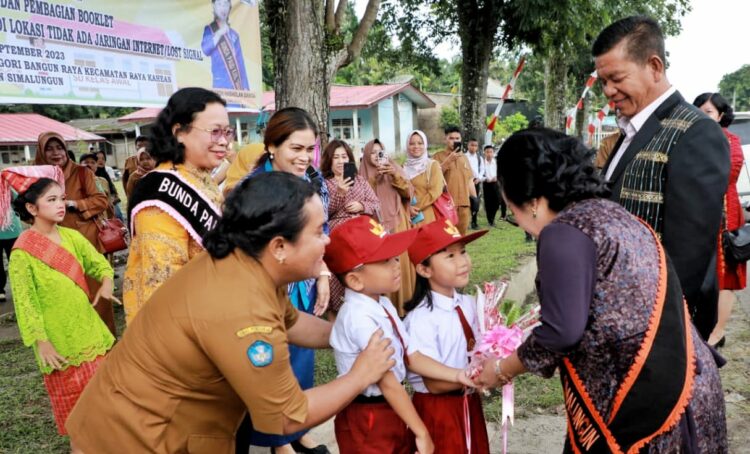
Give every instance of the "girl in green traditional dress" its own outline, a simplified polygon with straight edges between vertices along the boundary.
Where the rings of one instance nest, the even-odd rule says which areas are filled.
[[[64,178],[59,168],[51,166],[31,166],[6,169],[0,174],[0,227],[9,221],[10,187],[18,192],[18,197],[12,204],[22,221],[31,224],[31,228],[23,232],[16,241],[10,256],[9,273],[18,324],[24,345],[32,347],[50,397],[53,412],[59,433],[65,435],[64,423],[84,388],[113,344],[115,339],[92,307],[102,299],[117,301],[112,295],[113,285],[113,270],[105,258],[79,232],[56,225],[65,217],[65,203]],[[90,304],[85,275],[89,275],[103,283]]]

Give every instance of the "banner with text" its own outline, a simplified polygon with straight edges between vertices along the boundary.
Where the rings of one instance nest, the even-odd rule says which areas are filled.
[[[173,92],[183,87],[197,86],[215,90],[232,106],[256,109],[261,105],[262,83],[258,0],[0,0],[0,103],[33,103],[147,107],[162,107]]]

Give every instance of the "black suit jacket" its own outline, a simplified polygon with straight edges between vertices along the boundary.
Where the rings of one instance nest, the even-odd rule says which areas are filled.
[[[722,218],[724,195],[727,189],[730,166],[730,157],[728,141],[716,122],[701,113],[702,118],[695,122],[679,139],[670,152],[666,168],[666,185],[663,190],[664,200],[664,220],[662,235],[662,243],[676,270],[695,323],[702,335],[707,338],[715,325],[718,294],[716,274],[716,251]],[[611,178],[612,200],[619,202],[625,171],[628,165],[661,128],[660,122],[679,104],[695,108],[687,103],[679,93],[675,92],[650,116],[635,136],[614,170]],[[614,151],[602,172],[606,174],[615,153]]]

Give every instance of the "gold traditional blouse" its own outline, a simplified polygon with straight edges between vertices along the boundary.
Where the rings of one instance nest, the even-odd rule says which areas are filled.
[[[130,323],[141,308],[156,290],[173,274],[203,250],[202,246],[193,239],[180,223],[158,207],[147,207],[136,214],[133,222],[135,233],[130,244],[128,261],[123,283],[123,300],[126,316],[126,323]],[[222,197],[218,187],[212,180],[210,171],[197,169],[187,164],[174,165],[170,162],[159,164],[155,170],[176,170],[179,174],[219,207],[222,203]]]

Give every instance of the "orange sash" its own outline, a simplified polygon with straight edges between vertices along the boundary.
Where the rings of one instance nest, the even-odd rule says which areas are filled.
[[[647,330],[631,367],[620,384],[613,400],[609,418],[605,421],[594,405],[570,358],[564,357],[560,372],[568,424],[566,446],[574,453],[602,453],[629,454],[636,453],[655,437],[666,432],[676,425],[687,407],[694,383],[695,365],[690,318],[684,300],[681,295],[676,272],[668,267],[666,256],[656,234],[647,224],[643,223],[651,232],[657,245],[660,261],[660,272],[655,306],[650,318]]]
[[[85,274],[77,258],[63,247],[53,242],[45,236],[29,228],[21,234],[14,243],[13,249],[21,249],[62,274],[69,278],[83,290],[87,297],[90,297],[89,289],[85,278]]]

